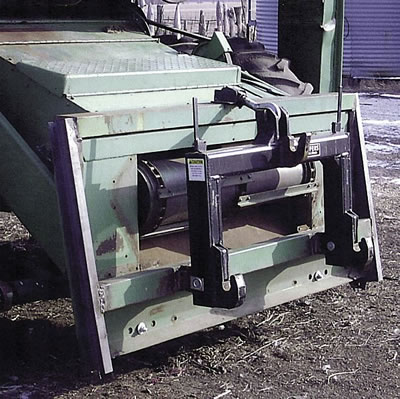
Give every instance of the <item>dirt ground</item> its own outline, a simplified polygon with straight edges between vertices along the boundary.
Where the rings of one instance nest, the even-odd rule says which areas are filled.
[[[120,358],[115,361],[115,374],[100,384],[79,374],[79,365],[70,300],[62,299],[17,306],[0,316],[0,398],[36,398],[260,398],[391,398],[400,397],[400,327],[398,258],[400,254],[399,223],[400,207],[400,134],[399,130],[400,98],[396,96],[375,96],[365,95],[361,98],[369,155],[372,186],[375,202],[384,275],[384,282],[370,283],[366,291],[354,291],[348,286],[343,286],[228,323],[223,326],[203,331]],[[0,263],[34,262],[40,252],[14,216],[0,213]]]

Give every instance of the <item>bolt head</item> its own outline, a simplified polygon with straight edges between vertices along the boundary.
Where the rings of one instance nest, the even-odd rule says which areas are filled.
[[[336,246],[334,242],[332,241],[328,241],[330,242],[327,242],[326,246],[327,250],[331,252],[335,250]]]
[[[319,271],[316,271],[314,275],[314,279],[315,281],[319,281],[323,279],[323,274],[322,272],[318,270]]]
[[[194,278],[192,282],[193,288],[197,289],[201,288],[201,282],[199,278]]]
[[[198,277],[192,276],[190,278],[190,283],[191,289],[199,291],[204,291],[204,284],[203,279]]]
[[[136,330],[139,335],[140,335],[144,334],[148,329],[145,323],[143,322],[141,322],[137,325]]]

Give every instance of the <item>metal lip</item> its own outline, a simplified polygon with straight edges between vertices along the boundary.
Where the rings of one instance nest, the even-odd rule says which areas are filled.
[[[158,42],[158,39],[148,39],[144,38],[138,39],[122,39],[87,39],[65,40],[43,40],[15,41],[0,41],[0,46],[9,46],[32,45],[38,45],[59,44],[76,44],[111,43],[147,42],[151,41],[154,42]],[[1,38],[1,31],[0,36]]]

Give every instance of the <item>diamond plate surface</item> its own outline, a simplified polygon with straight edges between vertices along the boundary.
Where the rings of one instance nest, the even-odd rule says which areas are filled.
[[[87,60],[79,62],[73,61],[23,61],[24,64],[43,69],[55,73],[66,75],[120,74],[123,73],[173,71],[187,71],[196,70],[229,68],[230,65],[205,58],[186,55],[185,54],[175,55],[165,54],[161,57],[147,56],[138,58],[128,59],[96,60]],[[233,70],[237,67],[231,67]]]

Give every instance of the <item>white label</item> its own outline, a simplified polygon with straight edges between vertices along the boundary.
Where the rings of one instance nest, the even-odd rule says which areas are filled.
[[[319,156],[320,154],[320,143],[313,143],[309,145],[308,156]]]
[[[188,170],[189,180],[192,181],[205,181],[205,164],[203,159],[191,159],[189,158],[187,162],[188,162]]]

